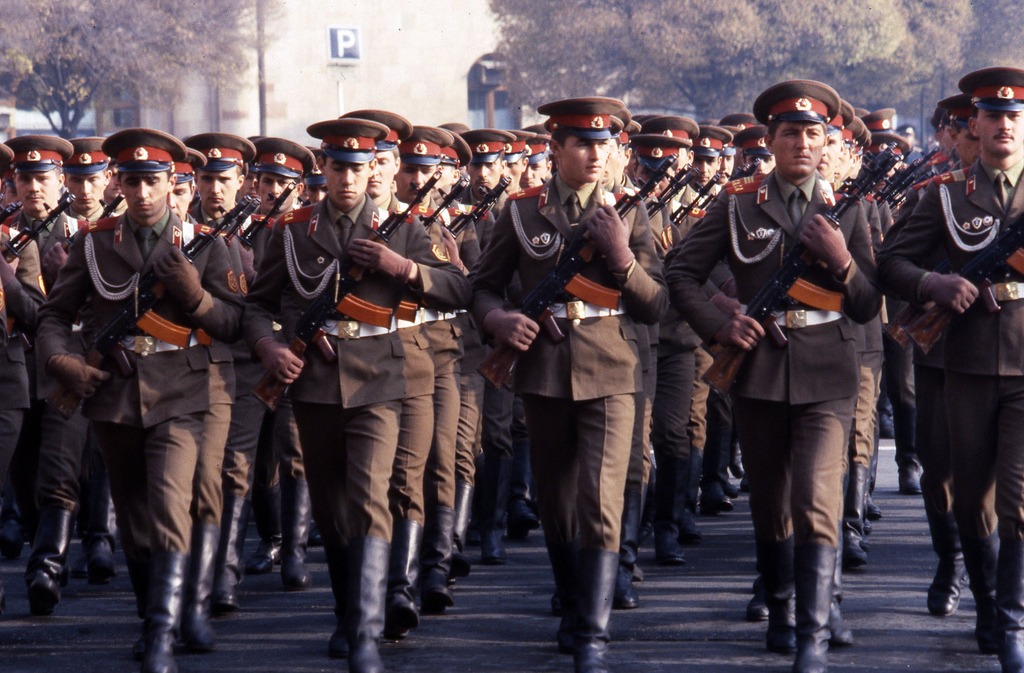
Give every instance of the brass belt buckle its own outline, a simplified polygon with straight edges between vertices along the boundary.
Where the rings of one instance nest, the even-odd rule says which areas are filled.
[[[997,299],[1000,301],[1014,301],[1020,299],[1020,283],[1014,282],[1010,282],[1008,283],[1001,283],[996,285]]]
[[[147,336],[135,336],[134,352],[141,357],[145,357],[149,354],[155,352],[155,338]]]
[[[352,320],[345,320],[338,323],[338,336],[345,339],[349,339],[358,338],[360,331],[360,325],[358,321]]]
[[[272,323],[272,331],[281,331],[282,327],[282,325],[275,321],[273,322]]]
[[[586,318],[586,311],[585,302],[578,300],[567,302],[566,307],[566,317],[571,320],[572,320],[574,325],[579,325],[580,321]]]
[[[422,324],[426,322],[426,310],[423,306],[417,309],[417,318],[416,323]]]
[[[789,329],[800,329],[807,326],[807,319],[806,310],[801,309],[799,310],[791,310],[786,312],[786,327]]]

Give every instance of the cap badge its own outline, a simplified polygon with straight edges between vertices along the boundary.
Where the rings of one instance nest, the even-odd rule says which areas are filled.
[[[890,129],[891,127],[891,120],[889,119],[883,119],[881,123],[882,128],[885,129]]]
[[[219,148],[212,148],[207,151],[207,157],[209,158],[218,159],[222,158],[222,154]]]
[[[355,137],[350,137],[343,140],[342,146],[348,149],[358,149],[358,141]]]
[[[760,147],[766,147],[766,143],[764,138],[762,137],[757,140],[757,145]]]
[[[804,112],[811,110],[812,106],[811,101],[807,98],[800,98],[796,100],[795,105],[796,110]]]
[[[28,161],[33,162],[40,161],[41,157],[40,153],[36,150],[31,150],[27,153],[26,157]]]
[[[599,129],[604,128],[604,123],[603,118],[599,116],[595,116],[591,121],[590,125],[593,128]]]
[[[284,153],[276,153],[273,158],[273,163],[280,165],[284,165],[286,162],[286,157]]]
[[[484,154],[489,153],[489,149],[487,145],[482,143],[477,145],[474,151],[479,154]]]
[[[668,129],[666,129],[666,130],[662,132],[662,135],[669,137],[674,137],[672,130]]]
[[[91,155],[87,153],[82,153],[79,157],[78,163],[83,164],[89,164],[93,161]]]
[[[133,155],[133,159],[137,161],[146,161],[148,158],[148,151],[143,147],[139,147],[135,149]]]
[[[997,97],[1001,99],[1011,99],[1015,96],[1012,88],[1007,86],[1002,86],[997,91]]]
[[[700,146],[703,147],[707,148],[711,146],[711,142],[710,138],[701,138],[699,142]]]
[[[651,156],[655,158],[660,158],[663,156],[663,152],[661,148],[659,147],[654,147],[651,152]]]
[[[503,149],[503,150],[506,154],[510,154],[513,152],[512,145],[509,143],[505,143]]]
[[[427,152],[427,146],[423,143],[416,143],[412,149],[413,154],[418,155],[425,155]]]

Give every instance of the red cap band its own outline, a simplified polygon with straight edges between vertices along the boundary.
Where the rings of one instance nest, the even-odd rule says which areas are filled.
[[[454,147],[446,147],[441,149],[441,154],[459,163],[461,162],[458,155]]]
[[[232,149],[224,148],[218,148],[214,147],[202,150],[203,155],[208,159],[226,161],[240,165],[244,162],[241,152]]]
[[[987,86],[976,89],[972,94],[972,98],[995,98],[1007,100],[1024,99],[1024,88],[1008,86]]]
[[[748,150],[756,148],[766,148],[766,143],[765,138],[763,135],[762,137],[749,139],[743,142],[741,146],[743,150]]]
[[[873,120],[869,122],[864,122],[869,131],[887,131],[892,129],[892,121],[888,117],[883,119]]]
[[[68,166],[100,164],[99,163],[109,162],[110,157],[101,151],[98,150],[93,152],[85,152],[72,155],[68,162]]]
[[[844,141],[851,142],[853,141],[853,134],[851,130],[847,128],[843,128],[842,133],[842,137]]]
[[[377,141],[371,138],[359,137],[329,136],[323,139],[324,143],[342,148],[343,149],[355,151],[360,150],[375,150]]]
[[[505,148],[505,143],[501,142],[479,142],[472,147],[473,154],[489,154],[503,152]]]
[[[282,153],[272,153],[268,152],[257,156],[256,164],[274,164],[285,167],[289,169],[300,173],[304,170],[302,162],[292,156]]]
[[[63,158],[61,154],[56,152],[44,150],[32,150],[15,154],[12,163],[43,162],[52,162],[62,166]]]
[[[507,154],[516,154],[524,152],[526,149],[526,140],[518,140],[511,143],[506,143],[504,146],[504,152]]]
[[[537,144],[529,145],[530,155],[531,156],[537,155],[545,152],[548,148],[546,143]]]
[[[426,141],[418,141],[416,142],[404,142],[399,144],[398,149],[400,154],[405,155],[428,156],[440,156],[444,153],[440,145]]]
[[[137,146],[123,149],[119,152],[116,159],[118,163],[125,163],[137,161],[150,161],[168,163],[173,163],[173,159],[171,154],[165,150],[152,147]]]
[[[194,170],[192,164],[188,162],[174,162],[173,172],[177,174],[193,174]]]
[[[679,152],[679,148],[675,147],[649,146],[636,146],[635,150],[639,156],[648,157],[659,159],[672,156],[677,156]]]
[[[724,145],[722,141],[718,139],[709,137],[703,137],[696,140],[696,145],[700,147],[721,150],[723,149]]]
[[[801,97],[781,101],[772,106],[769,111],[769,115],[773,118],[778,115],[790,112],[812,112],[816,113],[822,117],[827,117],[828,113],[828,109],[823,102],[807,97]]]
[[[599,129],[610,128],[611,124],[611,115],[562,115],[550,117],[547,126],[552,130],[560,126],[585,129]]]

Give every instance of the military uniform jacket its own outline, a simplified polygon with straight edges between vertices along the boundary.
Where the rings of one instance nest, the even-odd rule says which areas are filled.
[[[945,254],[954,271],[958,271],[993,241],[1024,212],[1024,186],[1018,184],[1006,213],[999,204],[995,189],[978,160],[967,172],[959,171],[936,177],[919,195],[920,201],[898,234],[891,236],[879,261],[879,276],[884,288],[907,298],[915,298],[919,282],[926,270]],[[1024,303],[1017,301],[1001,302],[1002,311],[989,314],[980,298],[963,314],[954,316],[945,336],[945,367],[950,370],[970,374],[996,376],[1024,376]],[[993,282],[1024,280],[1018,273],[1012,272],[1005,278]]]
[[[542,331],[527,351],[520,356],[516,368],[514,386],[515,392],[578,400],[588,400],[618,394],[635,393],[641,389],[641,375],[635,322],[650,325],[661,320],[667,306],[667,296],[645,209],[633,209],[626,219],[630,229],[630,245],[637,262],[633,272],[621,286],[600,254],[596,254],[580,273],[587,279],[621,291],[620,305],[625,313],[615,316],[587,318],[575,326],[571,320],[557,319],[566,339],[555,345]],[[471,275],[473,282],[473,311],[479,325],[490,311],[505,308],[505,291],[517,271],[525,293],[529,293],[557,264],[561,251],[579,235],[581,229],[570,224],[557,196],[557,191],[552,178],[543,186],[522,192],[511,200],[496,222],[493,233]],[[581,223],[596,211],[603,193],[597,188],[582,214]]]
[[[325,292],[332,286],[331,279],[323,280],[335,261],[345,257],[325,202],[290,212],[277,221],[258,274],[245,300],[244,331],[250,349],[262,338],[273,336],[272,321],[278,320],[288,341],[293,340],[297,323],[314,296],[318,285],[323,281]],[[291,398],[296,401],[340,405],[351,408],[405,398],[406,382],[403,364],[405,352],[398,332],[349,340],[332,340],[338,351],[337,363],[329,364],[315,347],[307,349],[303,372],[290,389]],[[397,228],[389,243],[391,249],[418,264],[419,280],[413,292],[435,309],[449,311],[469,303],[470,283],[453,264],[438,259],[431,251],[430,239],[418,220],[414,219]],[[396,309],[408,285],[370,271],[357,285],[353,295],[378,306]],[[352,238],[371,239],[374,228],[388,216],[367,198],[352,233]]]
[[[27,409],[30,405],[30,388],[26,357],[21,338],[16,335],[20,332],[31,334],[35,332],[37,321],[37,310],[44,300],[38,246],[32,241],[24,249],[19,259],[15,277],[10,283],[0,289],[0,366],[0,409]],[[9,241],[11,232],[6,226],[0,226],[0,243]]]
[[[746,358],[734,389],[742,397],[801,404],[840,399],[857,394],[860,378],[854,322],[865,323],[878,313],[882,297],[873,285],[875,273],[867,224],[860,208],[850,208],[839,223],[853,261],[845,277],[837,281],[827,269],[816,266],[805,271],[804,278],[825,289],[844,295],[843,317],[834,322],[792,330],[784,329],[789,341],[785,348],[778,348],[770,338],[764,337]],[[666,271],[672,302],[700,336],[709,342],[730,319],[709,302],[703,287],[718,261],[725,258],[736,282],[738,299],[746,305],[779,267],[787,249],[796,242],[799,229],[792,224],[773,171],[769,176],[733,181],[727,188],[727,198],[719,198],[685,239]],[[819,178],[799,226],[806,224],[814,215],[826,213],[832,200],[829,185]]]
[[[89,420],[119,423],[148,428],[181,415],[207,410],[212,404],[233,402],[234,380],[230,365],[232,358],[227,344],[238,337],[241,317],[241,299],[224,241],[218,238],[193,262],[206,293],[194,313],[187,313],[169,293],[153,309],[158,315],[179,326],[206,331],[214,340],[211,346],[197,345],[188,348],[140,356],[126,353],[135,370],[131,376],[125,378],[109,357],[101,366],[112,375],[84,404],[83,413]],[[68,352],[72,336],[72,325],[87,302],[93,318],[83,325],[83,338],[91,345],[94,330],[106,324],[132,297],[133,279],[150,271],[154,262],[170,251],[171,247],[187,243],[192,225],[184,224],[172,213],[163,233],[145,261],[125,215],[86,225],[69,250],[69,257],[40,313],[38,344],[40,361],[45,364],[52,356]]]

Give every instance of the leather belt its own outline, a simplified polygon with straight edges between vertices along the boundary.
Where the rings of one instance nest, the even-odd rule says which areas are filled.
[[[614,316],[623,314],[620,300],[619,308],[614,309],[610,309],[579,300],[575,300],[552,308],[553,317],[558,318],[565,318],[571,320],[576,324],[581,320],[589,318]]]
[[[992,286],[995,292],[998,301],[1014,301],[1024,298],[1024,283],[1020,282],[1006,282],[1004,283],[997,283]]]
[[[129,336],[122,339],[120,343],[125,350],[132,352],[142,357],[155,353],[185,350],[185,348],[190,348],[200,344],[193,333],[189,338],[188,345],[184,348],[161,340],[151,336]]]
[[[360,321],[350,320],[330,320],[324,323],[323,330],[325,333],[336,337],[342,340],[349,340],[382,335],[394,332],[397,328],[393,318],[390,326],[386,328],[359,322]]]
[[[415,312],[413,320],[395,319],[397,328],[401,329],[427,323],[435,322],[441,320],[450,320],[456,318],[457,312],[445,312],[430,308],[424,307],[419,307]]]
[[[809,309],[798,309],[772,313],[778,325],[790,329],[801,329],[807,327],[825,324],[837,321],[843,317],[843,313],[832,311]]]

